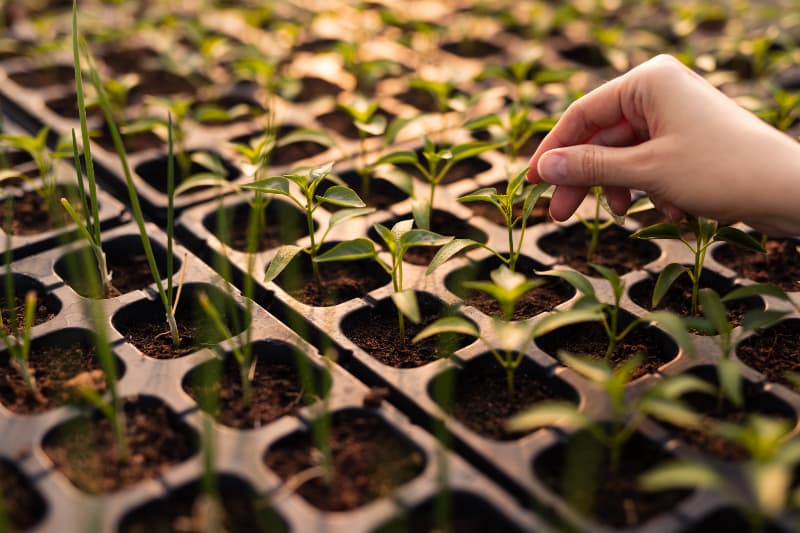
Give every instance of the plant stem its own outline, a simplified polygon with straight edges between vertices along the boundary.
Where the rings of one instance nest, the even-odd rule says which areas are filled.
[[[698,295],[700,282],[700,278],[704,262],[706,252],[708,244],[704,243],[702,244],[698,243],[698,247],[695,252],[695,258],[693,270],[692,288],[691,307],[691,311],[693,315],[698,315]]]
[[[600,224],[599,220],[600,210],[600,200],[599,196],[596,196],[595,211],[593,220],[589,227],[591,233],[591,237],[587,253],[587,262],[591,262],[595,254],[599,239],[600,231]]]

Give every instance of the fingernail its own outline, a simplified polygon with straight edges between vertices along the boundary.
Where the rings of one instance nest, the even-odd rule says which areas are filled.
[[[550,154],[542,156],[538,165],[538,172],[544,181],[554,184],[560,184],[567,180],[567,161],[565,157],[557,154]]]

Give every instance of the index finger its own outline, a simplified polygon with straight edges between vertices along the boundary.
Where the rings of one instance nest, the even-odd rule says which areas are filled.
[[[542,154],[552,149],[580,144],[584,144],[601,130],[612,127],[628,119],[625,111],[629,111],[623,103],[628,98],[623,98],[625,90],[625,83],[629,73],[612,80],[585,95],[571,104],[564,113],[559,121],[538,146],[529,163],[528,180],[535,182],[541,181],[537,169],[538,161]]]

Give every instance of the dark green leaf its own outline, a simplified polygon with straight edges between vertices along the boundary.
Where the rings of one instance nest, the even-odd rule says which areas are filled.
[[[681,239],[682,235],[678,225],[671,223],[659,223],[641,229],[632,234],[630,238],[645,239]]]
[[[748,250],[762,253],[766,253],[766,251],[758,240],[755,239],[747,233],[732,227],[725,226],[718,229],[714,235],[714,241],[723,241],[731,243]]]
[[[653,308],[657,307],[675,281],[681,274],[690,272],[690,270],[686,267],[677,263],[671,263],[665,267],[659,275],[655,283],[654,289],[651,301],[651,305]]]

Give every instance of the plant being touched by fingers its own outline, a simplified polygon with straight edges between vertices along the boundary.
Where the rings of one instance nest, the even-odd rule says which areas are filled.
[[[605,193],[601,186],[593,186],[592,191],[595,198],[594,213],[592,219],[586,219],[578,215],[576,215],[584,226],[590,233],[590,237],[586,253],[586,261],[591,262],[594,260],[601,232],[615,224],[622,225],[626,216],[650,209],[652,208],[649,199],[645,197],[638,200],[631,205],[624,216],[617,215],[610,207]],[[610,217],[607,221],[601,218],[601,208]]]
[[[490,273],[491,281],[465,282],[466,287],[482,291],[493,297],[498,303],[502,311],[502,318],[492,318],[492,333],[490,338],[483,336],[476,325],[462,316],[453,316],[441,318],[428,326],[413,339],[415,343],[434,335],[445,333],[452,333],[466,335],[480,339],[488,348],[500,366],[505,370],[506,375],[507,391],[510,397],[514,395],[514,376],[524,357],[525,350],[535,338],[567,325],[597,319],[596,313],[592,312],[581,313],[577,312],[569,315],[557,313],[549,315],[532,325],[525,321],[511,321],[517,303],[523,295],[541,285],[544,281],[540,279],[527,279],[524,275],[514,272],[504,265]],[[494,344],[490,339],[496,339]],[[496,342],[500,347],[495,347]]]
[[[321,195],[316,194],[318,188],[324,179],[338,180],[330,174],[334,163],[329,163],[323,166],[310,169],[307,175],[293,174],[264,178],[242,186],[243,189],[253,190],[258,193],[282,196],[288,198],[305,213],[310,241],[308,246],[286,245],[280,247],[270,263],[265,274],[265,281],[269,282],[278,277],[281,273],[298,254],[305,253],[310,257],[314,280],[318,288],[322,289],[322,280],[317,259],[329,233],[334,227],[345,221],[371,213],[375,210],[366,206],[357,193],[342,183],[330,187]],[[341,243],[336,247],[338,254],[335,258],[329,254],[327,260],[355,260],[373,257],[375,253],[373,244],[367,239],[361,238]],[[326,205],[344,208],[336,210],[331,216],[327,228],[320,238],[315,235],[314,213],[321,207]],[[292,183],[299,188],[301,195],[292,190]]]
[[[712,392],[714,387],[694,375],[684,374],[665,378],[639,396],[632,398],[626,395],[626,386],[630,381],[634,371],[642,363],[642,358],[638,356],[628,360],[614,369],[606,361],[559,352],[559,357],[566,365],[591,382],[607,399],[611,410],[610,417],[605,420],[595,420],[587,416],[573,403],[558,401],[541,402],[511,418],[507,424],[508,431],[524,431],[557,424],[561,426],[565,425],[587,430],[598,443],[605,447],[609,454],[608,475],[617,475],[624,445],[633,435],[647,416],[652,416],[683,427],[697,428],[703,424],[703,418],[692,411],[679,400],[680,396],[692,392]]]
[[[536,273],[540,275],[561,278],[582,294],[581,298],[573,305],[572,309],[558,313],[569,316],[574,313],[581,315],[588,313],[593,317],[589,320],[600,321],[609,341],[604,356],[605,362],[610,362],[618,347],[637,326],[654,323],[665,329],[689,355],[694,355],[694,347],[685,324],[680,317],[670,311],[652,311],[634,319],[626,325],[621,324],[620,301],[625,289],[625,282],[611,269],[600,265],[590,264],[590,266],[610,284],[613,296],[613,303],[604,303],[599,300],[592,285],[587,278],[577,272],[565,270],[551,270]]]
[[[758,415],[751,415],[741,424],[705,421],[706,428],[746,449],[751,458],[740,468],[741,475],[734,477],[709,463],[689,460],[676,460],[664,463],[647,472],[639,478],[639,486],[646,491],[685,489],[705,489],[722,493],[727,496],[746,519],[751,532],[758,533],[765,531],[770,521],[800,507],[800,489],[792,485],[796,470],[800,462],[800,442],[793,433],[793,424],[784,419],[779,419]]]
[[[467,248],[478,246],[491,252],[512,271],[516,271],[516,266],[522,250],[528,219],[537,202],[551,187],[547,184],[528,185],[524,178],[528,169],[524,169],[513,176],[509,181],[505,194],[499,194],[495,187],[483,188],[459,198],[458,201],[463,203],[474,202],[486,202],[495,206],[501,213],[506,223],[508,250],[507,254],[500,252],[483,243],[470,239],[455,239],[444,248],[438,259],[444,261]],[[438,263],[431,262],[428,268],[429,272],[439,267]],[[515,207],[522,202],[521,213],[517,216],[515,212]],[[514,232],[518,226],[519,231],[515,239]]]
[[[671,263],[662,270],[656,281],[652,298],[652,307],[656,308],[669,289],[678,277],[685,273],[690,279],[692,284],[691,307],[691,314],[698,315],[698,292],[700,288],[700,281],[708,247],[715,242],[721,241],[728,242],[748,250],[765,253],[765,249],[760,242],[741,230],[728,226],[719,226],[717,221],[707,218],[687,214],[686,219],[691,230],[695,236],[695,241],[691,242],[686,240],[683,236],[680,227],[673,223],[660,223],[641,229],[633,234],[632,238],[652,240],[659,239],[679,240],[690,250],[694,257],[693,267],[687,267],[678,263]]]

